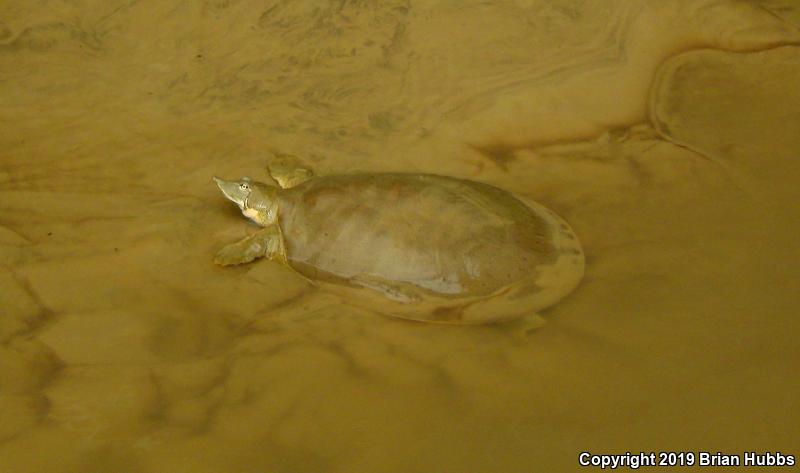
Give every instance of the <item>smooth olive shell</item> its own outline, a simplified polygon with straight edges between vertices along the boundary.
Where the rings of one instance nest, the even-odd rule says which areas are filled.
[[[564,274],[566,278],[581,279],[583,267],[583,256],[578,242],[568,225],[553,213],[541,206],[534,210],[509,193],[488,184],[428,174],[381,173],[372,174],[335,175],[314,178],[292,188],[279,191],[279,222],[284,236],[289,263],[299,271],[312,278],[354,282],[366,277],[370,284],[409,290],[444,298],[471,298],[489,295],[505,287],[535,275],[538,268],[552,265],[567,252],[574,258],[580,257],[580,274]],[[565,292],[572,289],[578,282],[565,281]]]

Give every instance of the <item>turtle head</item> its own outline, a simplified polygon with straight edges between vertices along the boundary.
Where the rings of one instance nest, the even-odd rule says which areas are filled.
[[[262,226],[269,226],[277,221],[277,202],[276,195],[278,189],[274,186],[265,183],[254,181],[246,176],[237,181],[227,181],[214,176],[215,182],[227,199],[235,203],[246,217]]]

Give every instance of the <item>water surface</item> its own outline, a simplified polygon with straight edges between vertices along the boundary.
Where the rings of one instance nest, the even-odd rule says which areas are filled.
[[[677,450],[729,452],[778,450],[798,455],[800,382],[797,378],[800,200],[800,5],[793,1],[629,0],[492,1],[102,1],[0,2],[0,419],[0,472],[400,472],[415,471],[494,472],[575,471],[580,451],[602,453]],[[365,171],[431,172],[487,182],[547,205],[569,221],[581,239],[587,256],[587,275],[577,291],[543,314],[548,324],[522,340],[504,327],[451,327],[394,320],[350,306],[268,261],[233,269],[213,266],[214,251],[254,230],[214,187],[211,175],[263,177],[272,153],[290,153],[307,159],[320,174]]]

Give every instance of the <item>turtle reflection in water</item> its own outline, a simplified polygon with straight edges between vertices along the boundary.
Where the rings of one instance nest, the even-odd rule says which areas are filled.
[[[567,223],[549,209],[534,203],[527,205],[509,193],[488,184],[430,174],[383,173],[318,176],[288,157],[274,161],[268,169],[277,186],[244,178],[236,182],[213,178],[226,197],[238,205],[244,215],[264,229],[221,249],[214,260],[219,265],[244,264],[262,257],[285,264],[313,281],[322,281],[372,298],[376,311],[413,320],[462,324],[494,323],[532,314],[557,302],[577,286],[584,272],[584,256],[577,238]]]

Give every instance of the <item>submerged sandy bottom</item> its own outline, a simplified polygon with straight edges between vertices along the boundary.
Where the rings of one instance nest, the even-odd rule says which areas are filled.
[[[792,1],[685,1],[351,2],[208,0],[199,2],[0,2],[0,472],[406,472],[410,471],[499,472],[574,471],[580,452],[673,451],[780,451],[798,456],[800,393],[797,307],[800,300],[800,112],[800,5]],[[452,327],[404,322],[351,307],[267,261],[234,269],[212,265],[215,250],[253,230],[216,191],[211,175],[261,177],[272,152],[302,155],[321,173],[389,170],[434,172],[489,182],[545,204],[567,219],[581,238],[587,257],[587,277],[575,293],[543,314],[549,323],[523,340],[505,327]]]

